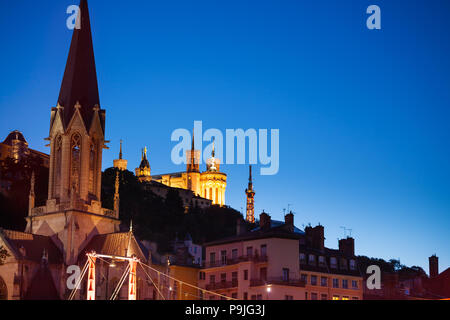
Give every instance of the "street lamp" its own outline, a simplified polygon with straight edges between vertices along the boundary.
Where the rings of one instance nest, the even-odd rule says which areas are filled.
[[[271,285],[268,285],[266,289],[267,293],[267,300],[269,300],[269,295],[271,291]]]

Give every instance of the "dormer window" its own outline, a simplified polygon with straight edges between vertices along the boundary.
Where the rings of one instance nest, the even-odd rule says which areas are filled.
[[[331,257],[330,260],[330,264],[331,268],[337,268],[337,259],[335,257]]]
[[[308,258],[308,264],[311,265],[315,265],[315,255],[311,254],[310,254]]]
[[[326,261],[324,256],[319,256],[319,265],[322,266],[326,266]]]

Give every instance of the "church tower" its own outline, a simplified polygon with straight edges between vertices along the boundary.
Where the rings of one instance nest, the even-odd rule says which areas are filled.
[[[248,187],[245,191],[247,197],[246,216],[246,221],[253,223],[255,222],[254,211],[254,199],[255,193],[253,189],[252,176],[252,168],[250,164],[249,171],[249,180]]]
[[[118,230],[119,221],[115,211],[102,208],[101,203],[101,187],[102,151],[106,148],[105,141],[105,110],[101,109],[100,104],[92,39],[87,0],[81,0],[79,13],[80,29],[74,29],[66,66],[56,107],[51,109],[50,130],[48,139],[50,148],[50,163],[48,197],[45,207],[31,208],[27,220],[26,232],[52,237],[65,253],[65,263],[71,263],[75,262],[79,251],[95,234],[110,233]]]
[[[186,178],[187,180],[187,188],[195,193],[195,195],[200,195],[200,171],[199,167],[200,155],[200,151],[195,149],[195,141],[194,134],[193,132],[191,150],[187,150],[186,154],[187,160]]]
[[[121,140],[120,139],[120,144],[119,159],[117,159],[113,160],[114,169],[115,167],[121,171],[123,171],[127,170],[127,160],[123,159],[123,155],[122,148],[123,141]]]

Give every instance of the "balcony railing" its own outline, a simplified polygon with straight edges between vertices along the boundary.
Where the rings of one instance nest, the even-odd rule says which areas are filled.
[[[270,285],[281,285],[290,286],[301,287],[305,287],[305,281],[304,281],[300,279],[291,279],[287,280],[280,277],[279,278],[275,277],[276,278],[269,278],[265,280],[261,279],[251,279],[250,282],[250,286],[252,287]]]
[[[224,266],[233,265],[241,262],[245,262],[249,261],[257,263],[264,262],[268,262],[268,258],[265,254],[265,256],[260,256],[254,255],[252,256],[243,256],[236,258],[232,259],[228,259],[228,258],[224,260],[212,261],[205,262],[204,267],[207,268],[219,267]]]
[[[224,282],[212,283],[206,285],[206,290],[215,290],[233,288],[238,287],[238,282],[237,280],[235,281],[228,281]]]

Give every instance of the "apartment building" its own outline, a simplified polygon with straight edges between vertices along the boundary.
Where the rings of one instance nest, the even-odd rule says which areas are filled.
[[[269,214],[263,213],[260,216],[260,227],[250,232],[244,232],[242,222],[238,220],[237,235],[233,237],[205,244],[206,257],[204,268],[200,273],[199,286],[205,289],[233,298],[243,300],[276,300],[291,299],[299,300],[305,298],[305,284],[301,281],[298,256],[299,252],[299,241],[303,235],[302,231],[293,226],[293,215],[287,215],[285,223],[272,223]],[[217,299],[217,296],[206,294],[205,299]]]
[[[339,240],[339,250],[324,247],[324,227],[320,225],[313,228],[309,226],[305,228],[305,237],[301,240],[299,256],[301,279],[305,284],[305,300],[361,300],[363,297],[363,279],[357,264],[354,252],[354,239],[350,237]]]
[[[304,232],[294,226],[294,215],[290,213],[286,215],[284,222],[272,220],[268,214],[263,212],[260,216],[259,227],[249,232],[244,231],[240,221],[238,221],[236,236],[205,244],[205,250],[206,256],[203,270],[199,274],[199,287],[233,298],[241,300],[358,300],[362,299],[362,278],[357,266],[354,251],[354,238],[348,238],[339,240],[339,249],[329,249],[324,246],[324,229],[321,225],[314,228],[306,227]],[[204,299],[217,299],[217,297],[206,293]]]

